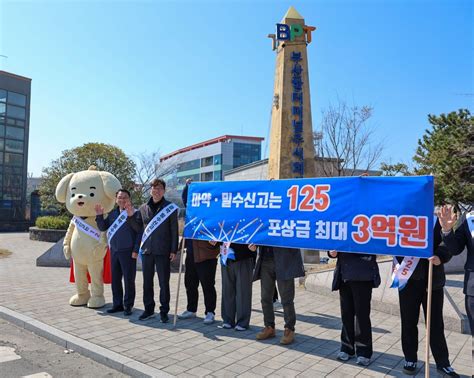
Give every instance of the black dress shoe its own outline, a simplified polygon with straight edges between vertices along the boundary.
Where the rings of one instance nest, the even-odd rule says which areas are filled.
[[[132,313],[132,308],[130,307],[128,307],[124,309],[124,315],[126,316],[130,316]]]
[[[160,322],[163,323],[168,323],[169,319],[168,315],[164,313],[161,313],[160,316]]]
[[[110,314],[124,311],[124,307],[122,306],[116,306],[112,307],[113,308],[107,310],[107,313],[111,313]]]
[[[142,321],[152,318],[156,315],[155,314],[154,312],[150,312],[144,311],[139,317],[138,319]]]

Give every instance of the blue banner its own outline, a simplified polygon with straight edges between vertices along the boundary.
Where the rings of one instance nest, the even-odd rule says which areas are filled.
[[[412,177],[350,177],[253,181],[192,183],[189,188],[184,234],[186,238],[294,248],[343,251],[374,254],[425,257],[432,256],[434,192],[432,175]]]

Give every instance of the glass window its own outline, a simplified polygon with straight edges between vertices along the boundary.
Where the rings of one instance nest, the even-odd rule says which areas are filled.
[[[261,154],[261,147],[259,144],[239,143],[234,143],[233,160],[233,168],[235,168],[247,164],[260,160]]]
[[[4,116],[6,112],[6,107],[5,103],[0,103],[0,116]]]
[[[204,173],[201,173],[201,181],[212,181],[213,179],[213,172],[208,172]]]
[[[26,113],[25,108],[20,107],[12,105],[7,105],[7,113],[8,117],[12,117],[16,118],[25,119],[26,117]]]
[[[179,172],[191,170],[200,168],[200,159],[196,159],[191,161],[185,162],[178,164],[177,171]]]
[[[2,138],[0,138],[0,151],[4,150],[4,139]]]
[[[21,153],[25,152],[23,150],[23,142],[21,141],[11,140],[7,139],[6,141],[5,139],[5,151],[12,152]]]
[[[17,124],[16,123],[15,119],[9,118],[6,119],[7,123],[8,124],[13,125]]]
[[[3,138],[5,133],[5,126],[1,124],[0,125],[0,138]]]
[[[7,174],[17,174],[21,175],[22,173],[22,169],[21,167],[17,167],[5,166],[4,168],[4,172]],[[1,173],[1,169],[0,171]]]
[[[22,166],[23,160],[23,155],[19,154],[9,153],[4,153],[4,162],[6,165],[21,166]]]
[[[16,125],[22,127],[26,126],[25,125],[25,122],[24,121],[16,120]]]
[[[22,94],[14,92],[9,91],[8,94],[8,103],[11,104],[22,106],[26,106],[26,96]]]
[[[5,173],[3,177],[4,181],[4,192],[14,192],[18,190],[20,188],[21,190],[22,184],[22,176],[20,175],[14,175]]]
[[[17,191],[14,192],[4,193],[3,198],[6,200],[20,200],[21,198],[21,192]]]
[[[2,89],[0,89],[0,102],[6,102],[7,91]]]
[[[201,167],[205,167],[213,165],[213,156],[209,156],[211,157],[202,158],[201,161]]]
[[[21,140],[24,140],[24,129],[22,129],[20,128],[7,126],[6,131],[6,137],[9,138]]]
[[[0,152],[0,164],[4,163],[3,162],[3,152]],[[0,178],[2,177],[1,175]]]
[[[214,158],[214,165],[221,165],[222,163],[222,154],[218,154],[220,155],[215,155]]]
[[[222,179],[222,171],[218,170],[220,171],[214,171],[214,181],[221,181]]]

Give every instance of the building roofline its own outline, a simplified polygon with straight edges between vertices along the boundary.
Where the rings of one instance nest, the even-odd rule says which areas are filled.
[[[210,145],[226,141],[230,139],[236,139],[252,141],[260,142],[264,140],[264,138],[260,137],[245,136],[229,135],[225,135],[218,137],[201,142],[187,147],[182,148],[165,155],[160,158],[160,162],[167,160],[172,157],[178,155],[182,153],[187,152]]]
[[[268,163],[268,158],[266,158],[254,162],[237,167],[223,172],[224,176],[248,169],[251,168],[266,164]]]
[[[23,80],[32,82],[30,81],[33,79],[23,76],[22,76],[5,71],[1,70],[0,69],[0,74],[2,75],[9,76],[14,78]]]

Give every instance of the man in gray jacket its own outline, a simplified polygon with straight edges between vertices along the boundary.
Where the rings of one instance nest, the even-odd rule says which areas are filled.
[[[264,318],[264,328],[256,337],[257,340],[264,340],[270,338],[275,337],[275,318],[273,306],[273,300],[275,285],[277,283],[283,308],[285,324],[284,336],[280,339],[280,343],[284,345],[291,344],[294,340],[296,317],[294,302],[295,294],[295,278],[302,277],[305,275],[300,249],[283,248],[264,246],[259,246],[259,253],[254,273],[254,281],[261,278],[261,301]]]

